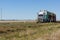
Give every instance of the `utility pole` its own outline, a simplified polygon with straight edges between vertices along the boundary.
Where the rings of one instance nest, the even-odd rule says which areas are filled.
[[[1,9],[1,21],[2,19],[2,7]]]

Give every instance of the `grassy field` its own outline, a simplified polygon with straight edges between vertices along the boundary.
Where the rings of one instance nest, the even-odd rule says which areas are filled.
[[[40,37],[42,37],[46,34],[50,34],[49,35],[53,32],[58,31],[56,30],[60,29],[60,23],[37,23],[39,24],[32,22],[24,22],[26,23],[22,22],[11,22],[7,23],[0,23],[0,40],[34,40]]]

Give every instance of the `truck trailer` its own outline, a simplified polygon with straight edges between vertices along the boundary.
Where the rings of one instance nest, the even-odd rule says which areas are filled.
[[[52,12],[50,12],[46,10],[40,10],[37,14],[37,22],[56,22],[56,14]]]

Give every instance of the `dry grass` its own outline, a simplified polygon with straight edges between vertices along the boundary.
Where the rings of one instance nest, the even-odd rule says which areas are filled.
[[[30,22],[24,22],[26,23],[20,22],[12,22],[8,23],[0,23],[0,40],[34,40],[40,37],[44,37],[46,35],[44,34],[49,34],[49,36],[52,32],[57,30],[60,29],[60,23],[37,23],[39,24],[32,22],[34,23]]]

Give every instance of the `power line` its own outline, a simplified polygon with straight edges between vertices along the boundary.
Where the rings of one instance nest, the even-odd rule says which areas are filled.
[[[1,21],[2,19],[2,7],[1,9]]]

